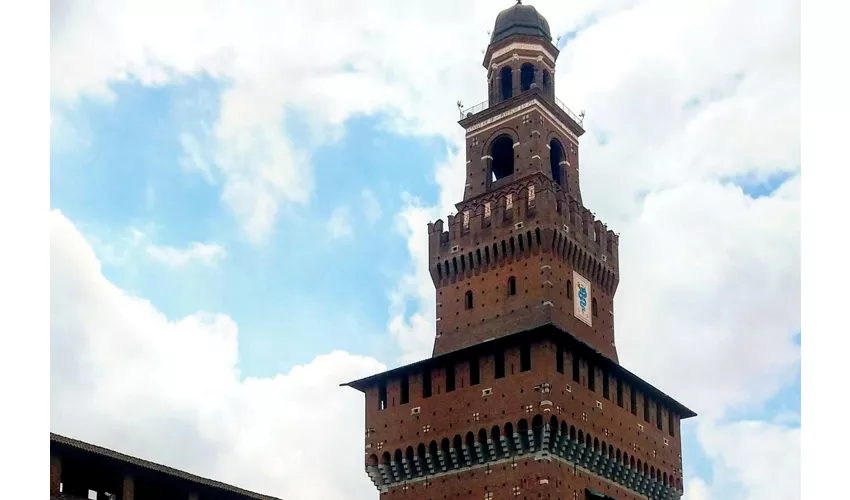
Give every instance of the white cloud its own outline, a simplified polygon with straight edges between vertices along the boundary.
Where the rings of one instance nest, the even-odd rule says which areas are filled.
[[[151,259],[170,267],[175,268],[181,267],[195,261],[211,266],[215,264],[226,256],[226,251],[220,244],[211,243],[213,244],[194,242],[187,247],[183,249],[167,246],[158,246],[150,244],[145,247],[146,252]]]
[[[720,500],[730,498],[745,500],[795,500],[801,498],[800,479],[800,439],[801,431],[799,427],[787,427],[776,423],[761,421],[742,421],[722,424],[709,423],[698,426],[698,438],[707,456],[713,463],[713,478],[710,483],[698,478],[686,484],[685,500]]]
[[[369,188],[364,188],[361,193],[362,201],[362,211],[367,220],[371,222],[376,222],[382,216],[382,210],[380,202],[373,192]]]
[[[186,247],[181,248],[165,245],[159,245],[155,243],[157,227],[151,223],[142,228],[128,227],[124,233],[105,240],[95,234],[86,234],[99,256],[107,263],[116,266],[123,266],[136,259],[146,258],[155,263],[175,269],[196,263],[208,266],[215,266],[227,256],[226,248],[217,243],[190,242]],[[147,196],[152,197],[152,186],[148,185]]]
[[[338,239],[345,238],[353,236],[353,229],[351,221],[350,211],[348,207],[337,207],[331,214],[327,223],[327,230],[332,239]]]
[[[794,178],[776,195],[752,200],[738,188],[710,183],[693,183],[649,195],[638,218],[623,230],[620,247],[622,276],[616,304],[618,345],[621,361],[682,398],[706,418],[720,417],[726,409],[741,405],[758,405],[792,380],[799,367],[799,348],[792,339],[800,327],[800,228],[799,178]]]
[[[429,272],[427,222],[433,218],[436,210],[423,207],[414,199],[406,197],[407,208],[396,217],[396,227],[407,239],[408,250],[412,260],[409,272],[404,274],[394,290],[390,291],[390,318],[387,330],[397,343],[401,351],[400,363],[405,364],[431,356],[435,332],[436,296]],[[407,298],[412,298],[415,308],[411,311],[407,309]]]
[[[51,213],[51,430],[282,498],[324,499],[331,498],[373,498],[376,492],[363,471],[362,455],[355,450],[362,449],[362,395],[351,389],[337,387],[339,383],[383,370],[384,366],[372,359],[335,351],[270,378],[241,378],[237,361],[238,326],[228,316],[201,312],[174,321],[166,317],[151,304],[113,285],[103,275],[94,252],[69,220],[57,211]]]

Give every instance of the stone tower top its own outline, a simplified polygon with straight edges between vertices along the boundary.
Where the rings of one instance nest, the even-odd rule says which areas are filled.
[[[551,323],[592,346],[612,360],[617,361],[613,327],[613,298],[618,282],[618,238],[583,205],[579,179],[579,137],[584,133],[583,120],[555,97],[555,65],[559,52],[551,42],[549,23],[532,7],[519,3],[499,13],[484,61],[487,68],[488,100],[461,112],[460,124],[466,131],[466,173],[463,199],[456,204],[458,215],[429,225],[431,271],[437,294],[437,329],[433,354],[438,355],[488,339]]]
[[[496,43],[513,35],[537,36],[543,38],[547,41],[551,41],[551,35],[548,22],[533,6],[523,5],[520,0],[513,6],[500,12],[496,19],[495,25],[491,37],[491,44]]]

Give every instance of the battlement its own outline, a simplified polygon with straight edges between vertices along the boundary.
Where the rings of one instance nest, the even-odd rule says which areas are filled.
[[[501,188],[457,204],[458,214],[448,216],[446,224],[442,219],[428,224],[430,269],[436,286],[448,275],[462,275],[471,270],[483,270],[506,257],[521,258],[527,248],[538,246],[545,252],[554,251],[558,246],[555,238],[562,235],[616,275],[618,271],[619,235],[611,230],[590,211],[542,173],[536,172]]]

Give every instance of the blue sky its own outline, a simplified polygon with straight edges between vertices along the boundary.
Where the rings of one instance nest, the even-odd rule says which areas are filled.
[[[284,454],[270,437],[295,423],[346,422],[325,437],[357,448],[362,443],[362,400],[335,388],[337,383],[428,355],[433,334],[433,293],[422,254],[425,223],[448,214],[462,191],[465,161],[454,101],[480,102],[487,93],[479,52],[500,6],[485,1],[427,10],[394,10],[393,23],[375,21],[390,12],[376,3],[355,12],[341,2],[322,29],[299,31],[306,21],[272,3],[253,10],[234,3],[198,12],[183,4],[164,15],[157,6],[128,0],[105,17],[83,5],[52,29],[50,202],[53,213],[51,285],[59,291],[51,303],[52,345],[80,344],[77,364],[52,361],[51,426],[65,432],[236,483],[303,498],[316,471],[295,467],[282,477],[274,464]],[[561,38],[556,84],[558,96],[573,108],[589,110],[581,146],[583,201],[621,236],[622,279],[616,302],[618,349],[628,368],[701,413],[684,425],[686,500],[793,498],[798,489],[800,387],[799,364],[799,83],[799,40],[789,28],[797,1],[740,7],[707,1],[690,10],[673,1],[591,2],[577,6],[542,0],[535,3]],[[355,452],[327,466],[350,471],[311,495],[372,494]],[[129,423],[114,416],[129,407],[106,379],[134,384],[149,413]],[[783,482],[772,481],[758,466],[764,448],[789,455]],[[730,21],[769,6],[779,13],[766,21],[774,28],[755,33]],[[180,451],[164,438],[174,432],[169,420],[197,429]],[[454,35],[422,43],[435,22]],[[102,268],[93,271],[79,249],[92,248]],[[62,406],[73,397],[100,401],[97,405]],[[182,363],[216,383],[188,376]],[[221,315],[225,323],[204,319],[200,311]],[[233,450],[249,453],[244,471]],[[136,443],[123,437],[136,431],[148,436]],[[310,412],[317,404],[329,408],[321,418]],[[219,450],[218,460],[199,457],[210,449]],[[142,384],[153,371],[169,374]],[[264,212],[269,225],[251,225]],[[77,386],[67,380],[104,380]]]
[[[227,249],[227,257],[215,266],[189,266],[176,272],[138,258],[115,265],[105,262],[104,274],[115,283],[146,298],[173,320],[200,310],[223,312],[234,318],[240,326],[240,364],[243,376],[267,376],[310,361],[317,353],[341,349],[385,359],[397,357],[394,347],[383,337],[388,318],[387,291],[410,267],[405,238],[396,228],[395,214],[401,211],[404,193],[433,204],[437,194],[432,166],[446,155],[447,142],[437,137],[414,140],[384,131],[380,117],[358,117],[346,124],[344,135],[337,141],[312,151],[317,186],[309,203],[291,207],[292,215],[275,223],[271,238],[259,246],[246,240],[232,214],[220,201],[221,186],[207,181],[199,171],[180,168],[184,153],[179,142],[182,118],[175,119],[184,96],[209,90],[210,82],[187,81],[178,86],[153,88],[130,84],[113,86],[116,97],[113,103],[84,100],[71,110],[71,120],[85,123],[91,138],[89,146],[52,155],[51,207],[62,211],[92,237],[108,240],[125,236],[130,229],[152,228],[156,244],[183,247],[194,241],[216,241]],[[350,205],[354,237],[334,239],[326,234],[325,225],[334,208]],[[364,189],[379,199],[381,215],[375,221],[361,211]],[[297,118],[282,126],[297,131],[301,125]]]

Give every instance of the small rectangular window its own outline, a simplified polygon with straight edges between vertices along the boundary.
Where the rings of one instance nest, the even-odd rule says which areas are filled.
[[[588,369],[587,367],[588,373],[588,387],[591,391],[595,391],[595,368],[592,364],[588,363]]]
[[[603,370],[602,375],[603,373],[603,397],[606,399],[610,399],[610,390],[609,375],[607,371]]]
[[[406,373],[401,379],[400,398],[400,404],[407,404],[409,401],[409,378]]]
[[[450,364],[445,368],[446,374],[446,392],[450,392],[454,391],[456,387],[455,378],[455,369],[454,364]]]
[[[423,398],[427,398],[431,397],[432,393],[432,380],[431,373],[430,369],[425,369],[422,374],[422,380]]]
[[[663,408],[660,404],[656,404],[656,423],[657,427],[659,430],[663,430]]]
[[[556,348],[556,368],[559,373],[564,374],[564,351],[562,346],[558,345]]]
[[[379,410],[382,411],[387,408],[387,389],[386,382],[382,381],[379,385],[378,390],[378,394]]]
[[[531,350],[529,344],[523,344],[520,349],[520,371],[523,372],[531,370]]]
[[[668,431],[670,436],[675,437],[674,416],[672,411],[668,411]]]
[[[504,351],[500,351],[495,354],[494,358],[495,362],[495,378],[498,379],[505,377],[505,355]]]
[[[644,394],[643,403],[644,401],[643,408],[643,412],[644,416],[643,417],[646,422],[650,422],[650,399],[645,395]]]
[[[572,354],[572,371],[573,381],[579,383],[581,382],[580,373],[580,359],[576,354]]]
[[[634,386],[630,387],[630,406],[631,412],[633,415],[637,415],[637,400],[636,391],[634,387],[632,387]]]
[[[479,360],[477,357],[473,357],[469,362],[470,368],[470,385],[476,385],[480,383],[480,371]]]
[[[622,382],[619,378],[616,380],[617,402],[618,406],[623,407],[624,404],[623,399],[623,386]]]

